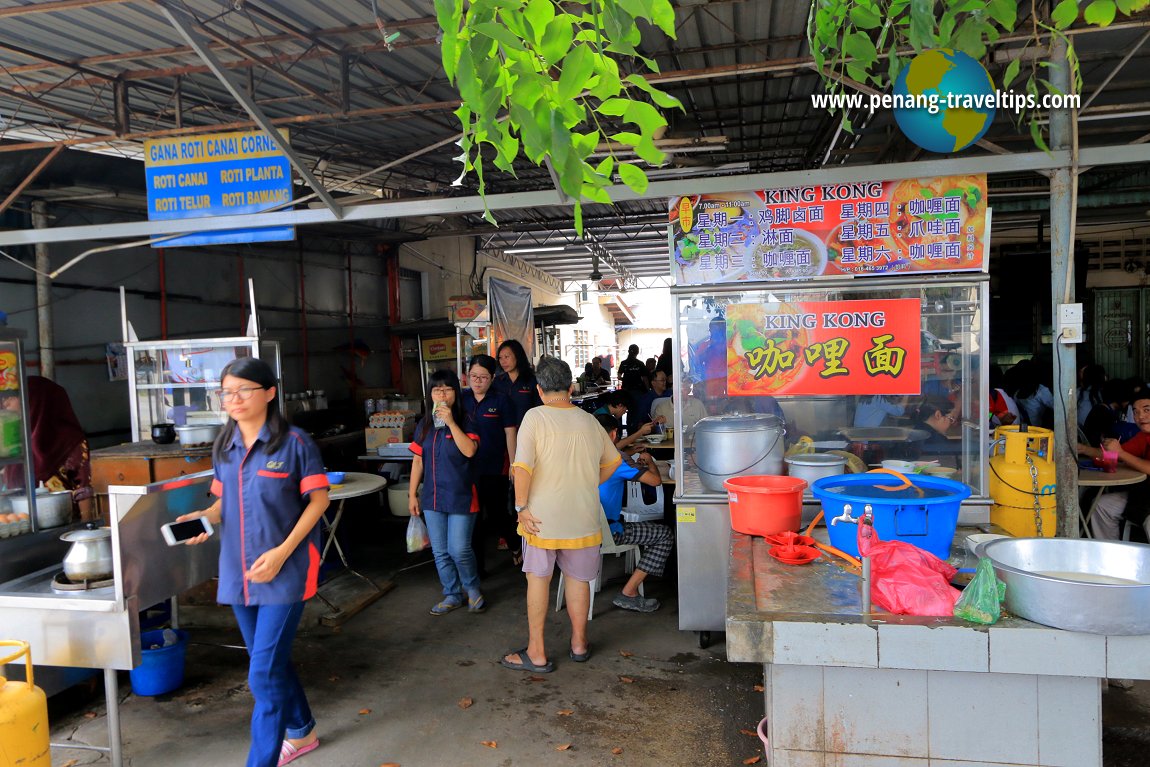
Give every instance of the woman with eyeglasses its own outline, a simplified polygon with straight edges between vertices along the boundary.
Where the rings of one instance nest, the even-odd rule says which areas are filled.
[[[515,425],[518,426],[527,411],[543,403],[536,390],[537,383],[535,373],[523,346],[518,340],[510,339],[503,342],[498,348],[497,355],[498,363],[502,369],[493,382],[493,390],[506,395],[515,408]]]
[[[320,556],[318,522],[328,505],[328,484],[318,448],[305,431],[290,426],[279,410],[277,382],[271,368],[259,358],[245,357],[232,361],[222,370],[219,396],[229,418],[213,447],[214,474],[211,491],[219,499],[206,510],[181,516],[180,521],[204,516],[218,529],[221,547],[217,601],[232,606],[250,657],[248,681],[254,700],[247,767],[273,767],[287,764],[319,747],[309,703],[291,663],[291,648],[306,600],[316,594]],[[207,534],[188,540],[189,545],[205,542]]]
[[[472,544],[472,535],[478,510],[473,462],[481,441],[465,412],[458,374],[453,370],[436,370],[429,378],[427,386],[428,396],[425,415],[417,426],[410,448],[414,455],[409,488],[409,509],[412,515],[424,517],[444,598],[430,609],[431,615],[440,616],[466,605],[471,613],[482,613],[486,608]],[[423,481],[422,496],[416,496],[416,488]]]
[[[929,397],[914,410],[914,428],[926,434],[925,438],[912,443],[924,460],[938,459],[942,465],[953,468],[957,467],[957,455],[960,449],[960,441],[950,439],[948,435],[955,432],[959,406],[942,397]]]
[[[470,363],[468,376],[469,388],[463,391],[463,406],[473,427],[480,438],[479,450],[472,460],[480,509],[472,539],[479,575],[485,576],[485,541],[488,525],[492,526],[498,535],[507,541],[513,562],[517,566],[522,564],[520,538],[516,531],[516,519],[508,513],[507,502],[509,483],[509,457],[514,455],[516,444],[516,420],[513,405],[503,394],[492,390],[492,383],[498,370],[498,362],[489,355],[481,354],[473,357]]]

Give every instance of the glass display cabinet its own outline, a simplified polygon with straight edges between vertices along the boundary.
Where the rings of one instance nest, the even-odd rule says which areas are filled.
[[[278,380],[282,380],[279,343],[252,337],[218,338],[151,341],[135,341],[124,344],[127,356],[133,442],[150,440],[152,426],[159,423],[190,424],[223,422],[225,414],[217,393],[220,386],[220,372],[232,360],[239,357],[252,356],[263,359],[272,367]]]
[[[36,531],[35,496],[35,474],[31,452],[31,432],[29,418],[29,405],[26,398],[26,372],[24,363],[23,332],[0,327],[0,485],[0,539]],[[19,506],[12,504],[15,496],[25,502]]]

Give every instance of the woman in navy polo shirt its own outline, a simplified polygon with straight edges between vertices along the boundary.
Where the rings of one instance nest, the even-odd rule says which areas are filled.
[[[541,405],[542,401],[536,389],[537,381],[532,367],[523,346],[518,340],[510,339],[499,345],[497,356],[499,364],[503,371],[495,379],[493,383],[494,390],[508,397],[515,409],[515,427],[519,426],[525,413],[531,408]]]
[[[317,523],[328,505],[328,485],[318,448],[304,431],[290,426],[279,411],[275,374],[263,360],[246,357],[234,360],[222,370],[219,395],[229,418],[213,448],[214,478],[210,491],[220,499],[205,511],[184,515],[180,520],[205,516],[219,529],[221,548],[219,568],[218,602],[232,605],[250,657],[248,682],[255,701],[251,723],[251,743],[246,767],[272,767],[286,764],[319,746],[307,698],[291,665],[291,647],[306,600],[316,593],[320,555]],[[187,543],[201,543],[208,538],[203,534]]]
[[[473,461],[480,509],[472,539],[479,573],[483,575],[485,562],[484,542],[486,525],[490,525],[507,541],[515,566],[521,565],[521,540],[516,530],[517,521],[507,512],[509,456],[514,455],[516,430],[513,406],[504,395],[490,389],[498,368],[495,358],[481,353],[472,358],[469,370],[469,388],[463,392],[464,408],[472,427],[480,437],[479,449]]]
[[[429,377],[426,413],[416,428],[410,450],[415,454],[410,478],[409,509],[414,516],[424,516],[436,566],[442,585],[444,598],[430,609],[431,615],[442,615],[463,606],[466,593],[469,612],[481,612],[486,609],[471,541],[478,509],[471,458],[477,453],[480,440],[473,427],[467,422],[457,373],[450,370],[438,370]],[[425,480],[421,498],[417,498],[416,490],[421,480]]]

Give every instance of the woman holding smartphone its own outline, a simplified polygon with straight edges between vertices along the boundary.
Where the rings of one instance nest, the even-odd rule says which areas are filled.
[[[230,362],[221,373],[220,398],[229,418],[213,447],[214,474],[211,491],[219,499],[208,509],[179,517],[179,521],[204,516],[219,529],[221,546],[218,601],[232,606],[250,657],[248,682],[254,698],[248,767],[274,767],[288,764],[319,746],[308,701],[291,663],[291,648],[306,600],[316,593],[320,555],[318,522],[328,504],[328,484],[318,448],[305,431],[290,426],[278,408],[276,379],[270,367],[260,359],[245,357]],[[205,533],[188,541],[190,545],[204,542],[209,537]]]
[[[469,611],[477,614],[486,608],[472,544],[472,535],[479,507],[474,486],[474,469],[470,460],[478,451],[479,437],[466,419],[458,377],[453,370],[438,370],[429,377],[426,413],[417,427],[410,448],[415,455],[410,478],[409,509],[412,515],[424,517],[444,598],[429,610],[432,615],[443,615],[467,604]],[[415,495],[421,479],[424,485],[421,498]]]

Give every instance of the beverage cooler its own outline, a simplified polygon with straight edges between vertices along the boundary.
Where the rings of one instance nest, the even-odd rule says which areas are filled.
[[[905,461],[960,480],[973,489],[960,517],[963,523],[987,522],[989,507],[984,456],[989,443],[987,367],[989,282],[984,270],[989,216],[985,203],[985,177],[962,176],[681,197],[670,200],[669,230],[674,309],[674,425],[680,446],[675,456],[680,629],[698,632],[701,647],[724,626],[731,526],[724,480],[732,476],[787,473],[784,456],[797,450],[836,454],[844,467],[880,467],[884,461]],[[808,490],[804,496],[804,521],[809,521],[819,509]]]

